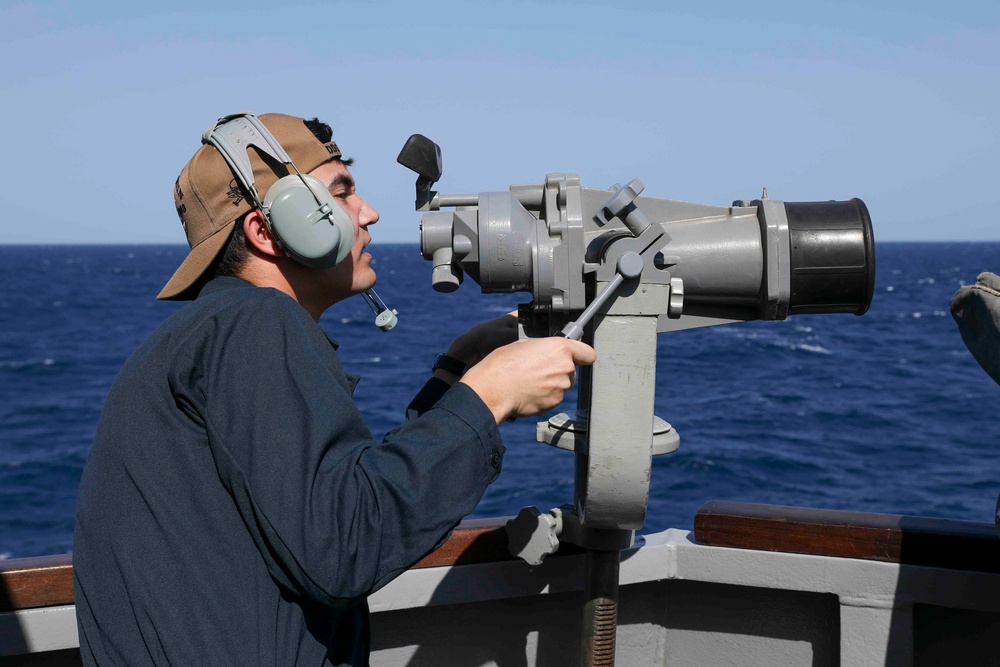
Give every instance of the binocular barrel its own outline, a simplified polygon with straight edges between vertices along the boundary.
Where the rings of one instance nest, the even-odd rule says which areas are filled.
[[[458,210],[426,212],[421,224],[422,255],[434,263],[432,282],[437,291],[454,291],[467,273],[487,292],[532,292],[535,310],[569,316],[582,310],[594,289],[585,287],[588,280],[608,280],[598,269],[613,247],[625,241],[641,251],[646,265],[638,279],[645,284],[670,284],[671,278],[683,280],[683,315],[720,320],[782,319],[793,313],[866,313],[874,290],[874,240],[869,212],[863,201],[789,202],[768,199],[735,202],[732,207],[718,207],[636,196],[629,210],[639,209],[647,223],[637,230],[610,216],[602,203],[609,192],[574,187],[575,175],[550,174],[544,186],[514,186],[511,191],[461,195]],[[452,197],[438,197],[439,204],[451,203]]]

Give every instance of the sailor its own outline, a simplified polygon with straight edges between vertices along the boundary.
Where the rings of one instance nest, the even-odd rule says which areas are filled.
[[[369,651],[368,597],[441,543],[500,473],[504,449],[497,427],[505,418],[542,413],[558,404],[573,381],[575,366],[594,362],[590,346],[560,338],[517,341],[513,316],[481,324],[456,339],[407,410],[408,419],[377,443],[351,400],[358,378],[342,370],[337,344],[317,324],[322,313],[338,302],[371,289],[377,279],[367,247],[379,215],[361,196],[328,124],[273,113],[259,117],[300,173],[314,176],[343,211],[337,212],[354,233],[344,259],[327,268],[308,267],[282,241],[257,203],[278,179],[294,170],[249,149],[256,193],[246,191],[216,145],[203,145],[182,170],[173,193],[191,251],[158,297],[192,301],[167,319],[128,359],[110,390],[80,485],[74,547],[74,585],[82,660],[89,665],[366,665]]]

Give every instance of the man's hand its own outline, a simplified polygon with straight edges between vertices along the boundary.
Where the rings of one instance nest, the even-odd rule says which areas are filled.
[[[558,405],[563,399],[563,395],[575,382],[575,366],[592,364],[597,357],[593,348],[583,343],[559,337],[550,337],[517,341],[496,349],[465,374],[461,381],[474,390],[492,411],[498,425],[509,417],[521,417],[541,414]]]

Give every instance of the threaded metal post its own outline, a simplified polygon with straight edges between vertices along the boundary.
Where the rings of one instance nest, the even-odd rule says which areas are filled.
[[[618,585],[620,565],[620,551],[609,551],[587,550],[587,563],[586,602],[584,607],[582,644],[581,653],[583,667],[613,667],[615,663],[616,635],[617,631]]]

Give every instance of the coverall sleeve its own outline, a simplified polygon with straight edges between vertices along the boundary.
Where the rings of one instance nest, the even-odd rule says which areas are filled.
[[[331,342],[296,303],[280,295],[265,300],[265,307],[244,311],[215,340],[226,341],[212,356],[203,379],[208,440],[221,479],[274,579],[294,593],[337,608],[350,605],[387,583],[432,549],[473,508],[499,472],[504,449],[492,414],[473,391],[460,383],[446,392],[424,414],[401,425],[377,444],[353,402],[349,385]]]
[[[438,378],[431,377],[406,408],[406,419],[415,419],[433,407],[442,396],[449,390],[450,386],[448,383]]]

